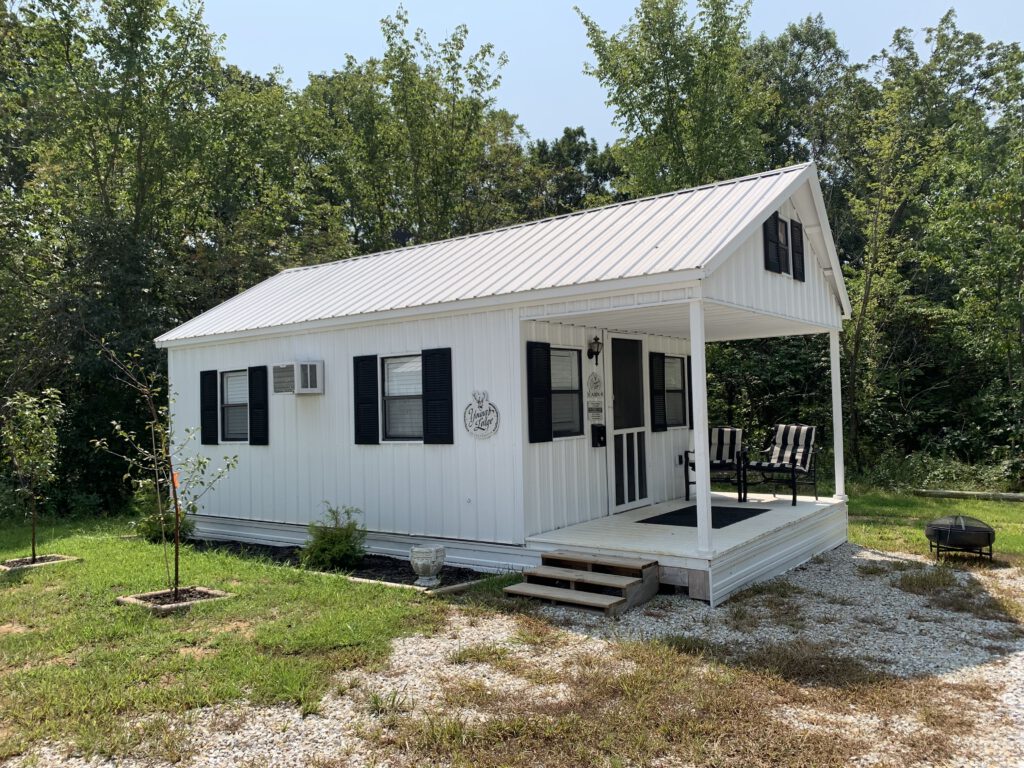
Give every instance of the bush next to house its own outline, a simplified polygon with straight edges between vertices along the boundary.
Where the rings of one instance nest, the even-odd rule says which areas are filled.
[[[355,517],[362,512],[357,508],[348,506],[340,508],[328,504],[323,523],[313,523],[309,524],[310,541],[300,554],[300,559],[303,567],[314,570],[349,570],[357,566],[365,554],[365,542],[366,532]]]

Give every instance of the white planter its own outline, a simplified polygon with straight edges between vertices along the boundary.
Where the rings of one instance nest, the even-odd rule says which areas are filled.
[[[440,583],[438,576],[444,564],[445,558],[445,550],[443,546],[413,546],[410,551],[410,562],[414,571],[419,577],[415,583],[422,587],[434,587]]]

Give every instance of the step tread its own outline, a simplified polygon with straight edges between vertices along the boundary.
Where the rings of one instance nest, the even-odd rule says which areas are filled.
[[[625,589],[631,586],[642,584],[642,579],[638,577],[628,576],[552,566],[542,565],[524,571],[524,577],[535,576],[543,578],[562,580],[599,586]]]
[[[625,603],[627,599],[621,596],[608,595],[524,582],[504,587],[505,593],[514,595],[546,599],[604,609],[611,608]]]
[[[542,559],[549,558],[567,561],[600,565],[614,567],[641,569],[657,565],[658,561],[645,559],[606,555],[594,555],[586,553],[565,551],[542,552]]]

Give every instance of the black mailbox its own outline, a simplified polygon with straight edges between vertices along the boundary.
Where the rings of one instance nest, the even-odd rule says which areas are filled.
[[[607,443],[606,432],[606,428],[604,424],[592,424],[591,429],[591,441],[592,447],[605,447]]]

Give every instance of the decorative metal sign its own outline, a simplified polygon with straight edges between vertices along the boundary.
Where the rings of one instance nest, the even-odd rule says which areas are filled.
[[[587,381],[587,398],[603,398],[604,394],[603,381],[599,373],[595,372],[591,372]]]
[[[464,427],[474,438],[483,439],[492,437],[498,431],[500,416],[497,407],[488,400],[488,393],[484,391],[473,391],[473,401],[466,408],[464,412]]]

